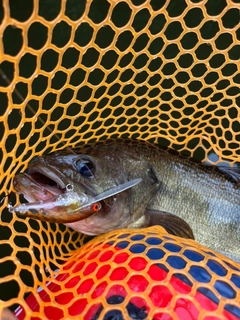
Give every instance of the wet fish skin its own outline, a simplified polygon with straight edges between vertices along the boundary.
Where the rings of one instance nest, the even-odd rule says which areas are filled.
[[[105,191],[120,185],[128,181],[137,176],[125,170],[123,166],[128,165],[126,161],[121,161],[118,153],[110,154],[107,149],[97,147],[97,151],[100,151],[100,158],[94,156],[94,151],[96,149],[91,147],[84,150],[76,149],[73,153],[67,149],[48,155],[34,159],[28,166],[27,174],[17,174],[13,180],[14,189],[23,194],[27,201],[34,202],[51,198],[53,194],[64,192],[64,188],[68,185],[72,185],[75,192],[82,193],[92,196],[98,195]],[[90,235],[94,235],[104,233],[117,228],[125,228],[137,225],[136,221],[139,217],[143,217],[139,226],[144,222],[144,211],[149,201],[159,189],[151,170],[151,165],[145,161],[140,162],[136,157],[135,161],[139,172],[144,179],[144,186],[148,189],[145,193],[143,188],[138,186],[122,192],[101,202],[102,207],[97,214],[94,214],[94,219],[83,221],[82,226],[77,230]],[[55,212],[44,210],[44,212],[28,212],[23,214],[36,219],[57,222],[56,215],[59,211],[59,222],[62,222],[61,215],[64,215],[65,222],[67,213],[60,208],[56,208]],[[94,178],[85,177],[78,173],[77,168],[77,163],[82,160],[85,161],[91,160],[97,170],[94,174]],[[49,179],[55,182],[55,186],[49,185]],[[86,219],[86,214],[85,214],[77,220]],[[73,215],[69,215],[70,222]],[[73,223],[70,227],[74,227]]]
[[[97,213],[82,220],[67,224],[74,229],[87,234],[101,234],[119,228],[134,228],[158,223],[167,227],[171,230],[171,213],[175,220],[179,218],[179,229],[190,227],[196,240],[211,249],[222,253],[239,262],[240,260],[240,178],[236,173],[236,181],[228,174],[217,168],[197,163],[186,158],[171,153],[147,142],[131,140],[108,140],[92,146],[84,146],[80,149],[74,150],[75,156],[67,150],[60,151],[40,158],[29,165],[29,173],[39,170],[44,174],[52,175],[54,182],[58,179],[58,183],[63,185],[69,183],[74,184],[75,190],[92,194],[98,194],[115,186],[132,179],[142,178],[142,182],[132,188],[102,202],[102,209]],[[86,159],[92,163],[95,169],[94,178],[87,178],[76,172],[76,162],[81,158]],[[20,189],[28,201],[26,187]],[[166,212],[169,219],[162,219]]]

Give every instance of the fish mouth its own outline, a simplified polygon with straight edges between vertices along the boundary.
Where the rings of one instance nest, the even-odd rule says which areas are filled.
[[[76,193],[74,190],[75,183],[71,181],[66,181],[59,178],[54,171],[47,170],[43,172],[40,170],[34,168],[26,173],[20,173],[16,175],[13,181],[13,184],[16,191],[22,194],[28,203],[24,203],[13,207],[10,203],[8,207],[11,212],[16,212],[25,216],[40,220],[48,221],[50,222],[67,223],[81,220],[99,211],[101,208],[100,202],[93,201],[94,199],[78,189]]]
[[[74,187],[74,183],[75,182],[70,179],[65,178],[64,180],[59,177],[60,173],[58,173],[58,174],[53,171],[48,169],[49,168],[41,168],[35,167],[29,169],[27,174],[30,179],[38,185],[42,187],[54,195],[66,192],[66,186],[69,185],[73,185]],[[96,194],[95,190],[89,186],[88,186],[84,183],[82,183],[79,181],[77,186],[82,188],[81,192],[85,192],[91,196],[95,196]]]
[[[37,185],[54,195],[61,193],[64,193],[66,190],[66,185],[69,183],[65,183],[62,179],[60,179],[58,175],[51,171],[46,168],[43,169],[45,170],[41,170],[41,168],[34,168],[28,170],[28,173],[24,173],[33,183]]]

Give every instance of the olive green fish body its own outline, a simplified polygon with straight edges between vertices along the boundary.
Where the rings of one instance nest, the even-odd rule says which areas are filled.
[[[240,185],[229,175],[222,169],[196,163],[186,158],[175,156],[168,153],[159,156],[158,160],[152,161],[155,170],[160,183],[159,191],[149,208],[171,213],[181,218],[189,224],[193,232],[195,239],[202,244],[212,249],[225,254],[240,261]]]
[[[35,159],[29,166],[28,174],[31,179],[31,189],[34,190],[34,180],[37,186],[36,190],[43,188],[42,194],[63,192],[67,184],[73,186],[75,192],[82,193],[92,197],[121,184],[134,179],[143,179],[140,183],[125,191],[101,201],[101,210],[94,214],[66,224],[74,229],[87,234],[95,235],[121,228],[136,228],[159,223],[171,233],[188,238],[194,238],[202,244],[212,249],[223,253],[236,260],[240,261],[240,193],[239,174],[214,167],[200,164],[143,141],[127,140],[107,140],[88,146],[84,146],[71,152],[67,149]],[[23,194],[28,201],[37,201],[41,200],[37,194],[27,190],[26,183],[22,183],[20,177],[16,176],[14,183],[16,189]],[[48,215],[48,219],[51,219],[51,211]]]

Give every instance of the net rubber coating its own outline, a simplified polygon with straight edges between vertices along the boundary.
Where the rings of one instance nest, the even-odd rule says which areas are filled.
[[[114,315],[125,318],[152,319],[185,319],[197,317],[201,319],[240,319],[239,311],[240,291],[239,265],[190,241],[182,240],[167,235],[157,229],[136,231],[108,235],[82,247],[90,239],[61,225],[45,223],[18,217],[7,209],[8,200],[12,205],[20,203],[19,195],[5,196],[13,191],[12,180],[16,173],[25,170],[34,157],[61,149],[66,146],[72,148],[81,143],[116,137],[140,139],[162,144],[199,160],[217,164],[228,162],[231,166],[238,167],[240,156],[239,142],[240,96],[239,16],[240,4],[238,0],[126,0],[122,1],[102,0],[66,0],[50,1],[27,0],[23,1],[3,0],[0,4],[0,170],[1,178],[0,257],[0,313],[7,308],[27,320],[33,318],[75,318],[74,314],[81,311],[85,319],[110,317]],[[102,253],[95,251],[101,247]],[[83,255],[87,247],[90,251]],[[135,235],[143,238],[134,239]]]
[[[203,316],[208,319],[229,319],[236,320],[240,318],[240,267],[237,271],[230,259],[220,257],[207,253],[208,249],[193,242],[170,236],[160,227],[152,227],[147,229],[137,230],[122,230],[98,237],[76,251],[72,257],[39,288],[37,293],[32,294],[26,298],[26,303],[34,315],[31,319],[40,320],[45,317],[55,320],[78,316],[85,320],[92,319],[154,319],[199,319]],[[19,306],[15,312],[19,319],[25,319],[26,313],[23,306]],[[40,309],[40,305],[44,305],[43,310]]]

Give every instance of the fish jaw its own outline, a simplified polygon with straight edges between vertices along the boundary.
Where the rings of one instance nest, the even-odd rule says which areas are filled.
[[[113,230],[127,228],[136,228],[140,227],[144,224],[145,220],[144,210],[139,206],[139,213],[134,212],[140,217],[139,222],[137,225],[135,215],[130,213],[129,202],[129,190],[125,191],[107,199],[101,202],[102,209],[95,214],[85,218],[85,219],[69,223],[63,223],[74,230],[90,236],[98,235],[103,234],[109,232]]]
[[[101,209],[101,204],[93,202],[93,198],[88,196],[84,193],[74,192],[74,186],[67,183],[66,187],[63,182],[60,184],[66,188],[59,188],[59,185],[53,186],[47,184],[46,181],[49,181],[54,176],[48,172],[48,176],[42,175],[38,177],[37,181],[33,179],[40,173],[35,171],[31,174],[21,173],[14,178],[13,183],[15,190],[22,194],[29,203],[16,206],[16,207],[9,206],[10,211],[14,212],[18,212],[18,214],[40,220],[59,223],[72,222],[83,219],[95,213]],[[68,190],[69,186],[71,186],[72,190]],[[60,179],[56,179],[58,183]]]
[[[25,199],[29,202],[33,202],[37,201],[50,199],[56,192],[51,191],[45,188],[41,185],[37,183],[36,182],[31,176],[25,173],[20,173],[14,177],[13,182],[14,189],[19,193],[23,194]],[[60,189],[59,192],[61,192]]]

